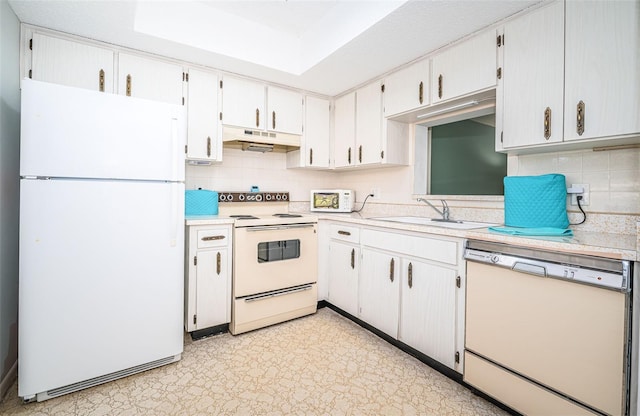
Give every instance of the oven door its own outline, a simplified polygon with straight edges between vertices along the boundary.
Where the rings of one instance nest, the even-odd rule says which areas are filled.
[[[235,298],[316,282],[317,278],[317,224],[290,224],[282,225],[239,227],[235,229],[234,250],[234,294]]]

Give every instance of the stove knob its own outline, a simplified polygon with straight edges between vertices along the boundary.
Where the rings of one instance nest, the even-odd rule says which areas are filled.
[[[259,202],[263,200],[263,198],[262,194],[257,194],[255,198],[255,201]]]
[[[239,201],[243,201],[245,200],[245,196],[244,194],[240,194],[238,197]]]
[[[495,264],[499,262],[500,258],[498,255],[494,254],[492,256],[491,254],[490,261]]]
[[[272,195],[268,193],[265,196],[266,201],[270,201],[272,199]]]
[[[288,197],[286,193],[282,195],[282,200],[285,201],[289,198]]]
[[[283,197],[279,194],[276,194],[276,198],[277,200],[281,200],[282,198]]]
[[[220,194],[219,197],[219,201],[226,201],[226,195],[222,194]]]

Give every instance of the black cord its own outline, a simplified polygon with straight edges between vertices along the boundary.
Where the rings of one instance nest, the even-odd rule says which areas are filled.
[[[579,195],[576,196],[577,204],[578,206],[583,215],[583,218],[581,222],[575,223],[570,223],[570,225],[578,225],[583,224],[586,220],[586,214],[581,205],[580,202],[583,198],[583,196]]]
[[[358,210],[352,211],[357,213],[361,212],[364,207],[366,203],[368,198],[374,196],[374,194],[369,194],[365,199],[360,209]]]

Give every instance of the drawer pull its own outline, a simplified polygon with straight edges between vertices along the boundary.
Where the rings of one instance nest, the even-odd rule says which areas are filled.
[[[352,235],[351,234],[351,233],[347,231],[340,230],[339,229],[338,234],[348,236]]]
[[[312,285],[307,285],[299,287],[277,291],[251,296],[243,299],[247,303],[251,302],[269,299],[274,297],[283,296],[312,289]]]
[[[225,238],[225,236],[223,235],[215,235],[217,236],[212,236],[202,237],[201,240],[204,241],[208,241],[221,240]]]

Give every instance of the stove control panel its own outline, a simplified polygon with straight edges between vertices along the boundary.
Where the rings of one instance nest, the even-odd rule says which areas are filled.
[[[278,202],[289,201],[289,192],[219,192],[218,199],[220,203],[233,202]]]

